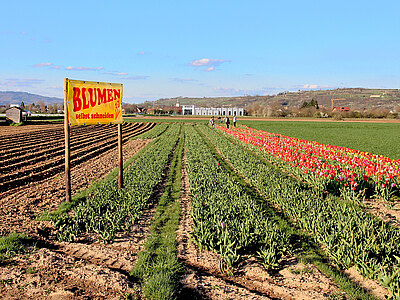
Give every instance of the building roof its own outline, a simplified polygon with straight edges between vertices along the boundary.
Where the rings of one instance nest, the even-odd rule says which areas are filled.
[[[14,107],[11,107],[5,110],[7,111],[11,109],[18,109],[23,112],[25,111],[25,110],[17,106],[12,106]]]

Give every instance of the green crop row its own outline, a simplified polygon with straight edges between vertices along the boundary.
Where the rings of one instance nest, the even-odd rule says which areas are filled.
[[[119,190],[117,180],[110,181],[99,186],[92,194],[87,197],[85,202],[80,203],[69,215],[62,215],[54,222],[59,240],[71,241],[76,239],[78,235],[84,232],[95,232],[105,241],[113,241],[118,231],[129,231],[132,225],[139,219],[150,200],[155,188],[162,178],[172,152],[177,143],[179,137],[180,125],[172,125],[165,133],[161,135],[154,146],[149,149],[132,164],[124,173],[124,188]]]
[[[259,205],[258,201],[245,185],[229,172],[213,155],[199,133],[191,126],[185,126],[185,144],[187,168],[191,190],[193,224],[193,237],[199,247],[212,250],[219,254],[221,258],[221,269],[230,272],[233,266],[245,255],[252,255],[259,258],[267,269],[277,267],[281,256],[290,252],[291,233],[280,227],[277,220],[272,217]]]
[[[322,245],[327,253],[337,265],[344,269],[356,266],[360,273],[364,276],[377,279],[392,291],[394,297],[400,297],[400,229],[390,225],[365,212],[354,203],[342,200],[331,195],[325,195],[321,192],[307,186],[282,172],[248,149],[246,144],[239,141],[233,142],[220,132],[211,130],[204,127],[204,131],[210,139],[241,175],[245,177],[253,185],[267,198],[279,205],[283,212],[301,228],[311,233],[315,240]]]
[[[156,138],[166,131],[169,126],[169,124],[167,123],[157,123],[155,127],[152,128],[152,129],[141,134],[132,138],[133,139],[151,139]]]

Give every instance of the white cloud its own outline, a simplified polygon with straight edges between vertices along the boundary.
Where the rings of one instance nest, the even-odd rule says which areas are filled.
[[[319,85],[311,84],[306,84],[302,87],[305,89],[316,89],[318,86]]]
[[[239,89],[233,88],[228,88],[216,87],[218,88],[214,88],[214,90],[222,92],[235,92],[239,91]]]
[[[332,86],[326,85],[309,84],[305,84],[299,88],[302,89],[326,89],[333,88]]]
[[[41,63],[33,65],[33,67],[46,67],[51,66],[54,64],[52,63],[47,62],[49,63]]]
[[[219,65],[225,62],[229,62],[229,60],[216,59],[202,58],[204,59],[194,60],[189,63],[191,64],[189,65],[197,67],[210,66],[214,66]]]
[[[216,70],[215,69],[215,67],[221,65],[221,64],[226,62],[230,62],[230,60],[216,59],[202,58],[204,59],[194,60],[189,63],[189,65],[195,67],[196,69],[199,68],[204,68],[204,71],[208,72]]]
[[[138,55],[147,55],[151,54],[151,52],[145,51],[141,51],[136,54]]]
[[[99,67],[95,68],[91,67],[85,67],[81,66],[77,67],[69,66],[65,68],[66,70],[81,71],[98,71],[103,69],[103,67]]]
[[[65,68],[66,70],[77,71],[99,71],[104,69],[101,67],[96,68],[82,67],[77,67],[69,66]]]

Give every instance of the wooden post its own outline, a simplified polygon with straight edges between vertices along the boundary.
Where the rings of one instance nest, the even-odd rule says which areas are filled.
[[[122,189],[123,187],[123,162],[122,143],[122,124],[118,124],[118,147],[119,165],[119,182],[118,180],[119,185],[119,189]]]
[[[71,201],[71,185],[70,164],[70,129],[68,121],[68,106],[67,102],[68,92],[68,80],[69,79],[65,78],[64,83],[64,122],[65,144],[65,172],[66,194],[66,201],[69,202]]]

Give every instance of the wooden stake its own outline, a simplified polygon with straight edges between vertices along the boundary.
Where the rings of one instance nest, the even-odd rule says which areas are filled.
[[[122,124],[118,124],[118,146],[119,164],[119,189],[122,189],[123,187],[123,162],[122,143]]]
[[[64,122],[65,144],[65,172],[66,194],[66,201],[69,202],[71,201],[71,185],[70,164],[70,129],[68,121],[68,107],[67,103],[68,91],[68,80],[69,79],[65,78],[64,83]]]

